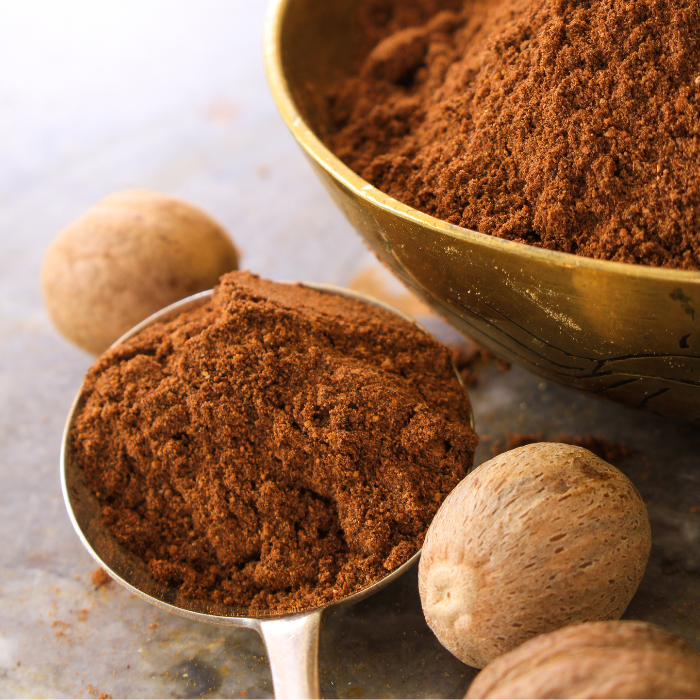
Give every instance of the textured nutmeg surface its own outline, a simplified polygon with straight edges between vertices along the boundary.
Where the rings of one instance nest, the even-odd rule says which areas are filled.
[[[583,448],[555,443],[536,443],[504,453],[474,469],[450,494],[439,510],[426,536],[419,571],[419,588],[426,621],[443,645],[466,664],[479,668],[534,636],[572,623],[616,619],[622,615],[636,590],[644,572],[651,545],[650,525],[644,504],[633,484],[620,471]]]
[[[221,275],[238,267],[238,253],[222,227],[201,210],[183,201],[147,190],[126,190],[107,196],[59,233],[46,252],[41,271],[41,284],[45,305],[53,322],[63,335],[89,353],[100,354],[129,329],[155,312],[185,297],[215,286]]]
[[[574,625],[536,637],[492,662],[474,680],[467,693],[468,698],[700,698],[700,656],[687,643],[656,625],[637,621],[607,621]]]

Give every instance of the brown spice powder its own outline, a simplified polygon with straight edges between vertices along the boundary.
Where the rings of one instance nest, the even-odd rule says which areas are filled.
[[[98,567],[92,572],[91,577],[91,581],[96,590],[97,589],[101,588],[111,583],[112,579],[111,578],[102,567]]]
[[[507,372],[512,368],[510,362],[500,357],[489,349],[473,341],[468,341],[468,345],[463,344],[451,347],[452,362],[459,373],[463,383],[468,387],[476,387],[479,381],[479,372],[480,368],[489,363],[494,362],[500,371]]]
[[[595,258],[685,269],[700,269],[700,0],[468,0],[438,3],[433,0],[363,0],[360,11],[363,33],[374,45],[354,75],[326,95],[335,132],[323,135],[328,145],[349,166],[376,187],[403,202],[445,221],[509,240]]]
[[[75,420],[71,435],[74,456],[102,505],[105,522],[122,545],[145,560],[155,579],[178,588],[183,596],[256,609],[303,609],[343,597],[378,580],[418,549],[437,507],[470,468],[477,439],[469,424],[470,404],[454,375],[448,350],[407,322],[386,311],[340,296],[264,281],[247,273],[226,274],[210,302],[169,322],[157,324],[101,356],[87,374],[83,390],[85,404]]]

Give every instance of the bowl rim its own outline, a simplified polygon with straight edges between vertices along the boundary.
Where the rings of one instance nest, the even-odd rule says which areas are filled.
[[[281,33],[286,11],[290,0],[269,0],[264,24],[263,55],[265,70],[274,101],[285,123],[306,154],[335,180],[339,182],[357,197],[402,219],[436,230],[446,236],[480,247],[489,249],[495,253],[503,252],[514,253],[522,258],[567,268],[578,268],[608,274],[615,274],[642,279],[680,283],[700,283],[700,270],[686,270],[591,258],[564,252],[540,248],[523,243],[503,239],[448,223],[409,206],[380,191],[353,171],[327,148],[306,122],[296,105],[284,73],[281,52]]]

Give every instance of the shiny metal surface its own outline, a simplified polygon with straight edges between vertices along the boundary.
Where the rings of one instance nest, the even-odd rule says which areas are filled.
[[[321,620],[326,615],[354,604],[379,591],[418,562],[420,549],[407,561],[380,580],[354,594],[320,607],[306,610],[291,610],[285,613],[252,612],[206,601],[192,600],[179,596],[176,590],[156,582],[150,575],[144,562],[120,546],[109,530],[103,524],[100,504],[87,486],[82,471],[73,463],[69,436],[74,418],[81,408],[81,389],[73,402],[64,428],[60,457],[61,483],[63,496],[71,522],[81,541],[90,554],[114,579],[133,593],[161,609],[198,621],[219,625],[252,628],[262,636],[268,653],[275,695],[279,698],[316,698],[320,696],[318,668],[318,644]],[[192,296],[165,308],[141,322],[114,343],[113,347],[122,343],[152,324],[168,320],[183,312],[203,305],[212,295],[211,289]],[[379,306],[422,328],[407,315],[385,303],[354,291],[324,284],[306,284],[311,288],[328,293],[346,296]],[[461,384],[461,377],[455,372]]]
[[[322,102],[324,89],[350,70],[358,31],[356,0],[272,0],[268,12],[265,39],[265,60],[268,79],[279,111],[337,205],[383,263],[454,327],[542,377],[629,406],[700,424],[700,272],[680,271],[590,259],[510,242],[444,223],[384,195],[350,170],[325,147],[318,135],[328,129]]]

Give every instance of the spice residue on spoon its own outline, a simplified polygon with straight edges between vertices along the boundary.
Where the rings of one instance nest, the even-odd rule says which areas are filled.
[[[382,309],[351,299],[294,285],[275,284],[246,273],[227,274],[207,305],[151,327],[101,356],[88,373],[83,389],[84,405],[76,417],[71,434],[73,456],[102,505],[103,519],[121,545],[145,560],[154,579],[179,589],[180,595],[246,608],[284,610],[309,608],[343,597],[377,581],[418,550],[437,507],[470,468],[477,438],[470,426],[470,405],[454,374],[447,349],[411,324]]]

